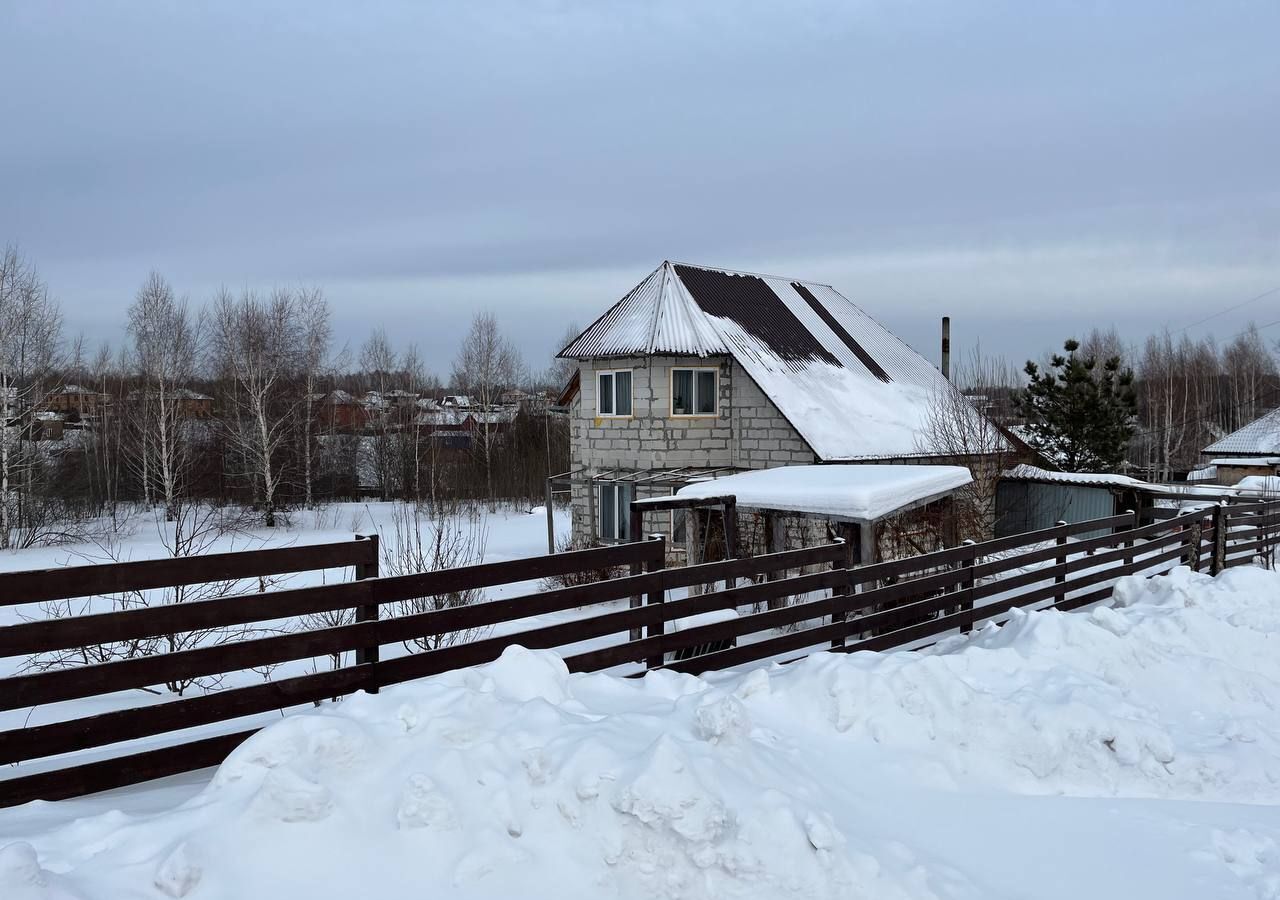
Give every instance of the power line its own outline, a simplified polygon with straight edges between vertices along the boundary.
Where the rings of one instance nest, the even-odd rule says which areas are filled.
[[[1280,292],[1280,285],[1235,305],[1211,314],[1176,331],[1173,333],[1181,333],[1211,320],[1219,316],[1235,311],[1259,300]],[[1280,319],[1269,325],[1280,324]]]

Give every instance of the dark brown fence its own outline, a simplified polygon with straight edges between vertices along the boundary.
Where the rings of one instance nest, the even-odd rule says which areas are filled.
[[[494,660],[509,645],[559,649],[574,672],[626,667],[635,674],[660,666],[693,673],[767,659],[786,661],[823,648],[847,651],[917,645],[1007,618],[1013,608],[1053,606],[1069,610],[1109,597],[1114,580],[1127,574],[1157,574],[1181,563],[1214,571],[1273,553],[1280,532],[1280,502],[1186,512],[1147,510],[1145,524],[1132,515],[1089,521],[852,569],[843,543],[666,570],[662,539],[385,579],[377,576],[377,540],[198,558],[0,575],[0,597],[9,604],[350,565],[357,571],[352,582],[22,623],[0,628],[0,657],[25,657],[92,644],[136,641],[157,636],[353,609],[343,624],[67,668],[31,671],[0,680],[0,710],[14,710],[321,657],[355,651],[355,664],[103,713],[0,732],[0,765],[54,757],[282,710]],[[256,729],[238,730],[86,763],[69,758],[66,766],[0,780],[0,806],[84,794],[214,765]],[[461,605],[450,603],[459,593],[546,578],[579,581],[592,572],[603,580]],[[431,648],[384,659],[380,648],[425,640]],[[386,616],[388,604],[423,600],[425,611]],[[666,598],[675,589],[688,589],[686,597]],[[1072,538],[1109,528],[1101,537]],[[563,621],[532,620],[561,613]]]

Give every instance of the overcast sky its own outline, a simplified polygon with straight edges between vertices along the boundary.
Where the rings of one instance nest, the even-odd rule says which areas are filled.
[[[70,330],[118,343],[126,306],[151,268],[198,302],[216,289],[314,283],[326,291],[340,338],[356,347],[378,323],[401,345],[415,339],[442,374],[473,311],[493,309],[531,362],[541,367],[569,321],[586,325],[665,258],[829,282],[935,360],[938,316],[952,314],[956,341],[1023,360],[1095,325],[1117,325],[1128,337],[1187,325],[1280,285],[1280,3],[774,3],[480,3],[130,3],[0,0],[0,242],[18,242],[62,302]],[[1280,292],[1191,329],[1228,335],[1252,318],[1262,324],[1280,321]]]

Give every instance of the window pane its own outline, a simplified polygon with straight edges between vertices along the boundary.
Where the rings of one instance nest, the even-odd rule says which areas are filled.
[[[616,536],[616,497],[614,485],[603,482],[600,486],[600,504],[599,531],[602,539],[611,540]]]
[[[631,372],[627,371],[615,372],[616,401],[615,406],[617,416],[628,416],[632,414],[631,388]]]
[[[630,503],[632,499],[633,489],[631,484],[617,484],[617,495],[618,536],[620,540],[626,541],[631,539],[630,530]]]
[[[716,410],[716,371],[698,371],[697,376],[697,413],[702,414],[714,414]]]
[[[598,406],[598,413],[602,415],[612,415],[614,411],[614,375],[610,374],[600,374],[599,379]]]
[[[693,371],[688,369],[674,369],[672,379],[672,415],[688,415],[693,413],[692,393],[693,389]]]

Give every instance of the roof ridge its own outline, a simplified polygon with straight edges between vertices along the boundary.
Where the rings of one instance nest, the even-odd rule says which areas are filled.
[[[835,289],[831,284],[813,281],[808,281],[788,276],[714,266],[668,259],[664,260],[664,264],[700,269],[706,271],[721,272],[730,274],[751,276],[763,279],[773,279],[798,282],[798,283],[815,285]]]

